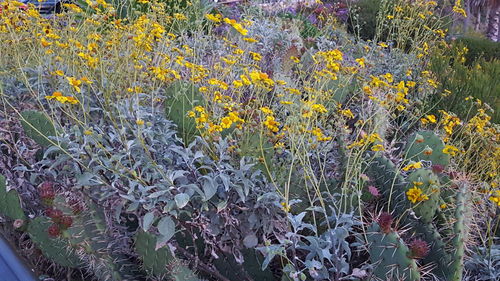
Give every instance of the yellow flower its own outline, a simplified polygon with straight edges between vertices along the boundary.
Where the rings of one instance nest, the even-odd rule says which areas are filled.
[[[137,119],[136,122],[137,125],[140,126],[144,125],[145,124],[144,120],[140,119]]]
[[[282,202],[281,205],[282,205],[282,209],[286,212],[289,212],[290,210],[290,204],[289,206],[286,202]]]
[[[413,162],[402,168],[403,171],[409,171],[409,170],[422,168],[422,163],[420,162]]]
[[[490,198],[489,196],[489,200],[495,203],[500,207],[500,190],[494,190],[496,191],[492,192]]]
[[[206,14],[205,17],[209,20],[216,23],[220,23],[222,20],[222,15],[220,14]]]
[[[390,47],[386,44],[387,43],[382,42],[378,43],[379,46],[383,48],[385,48]]]
[[[260,109],[264,114],[271,115],[273,114],[273,111],[268,107],[261,107]]]
[[[178,13],[174,13],[174,18],[181,21],[187,20],[187,17],[183,14]]]
[[[379,144],[372,146],[372,149],[371,147],[372,151],[378,152],[376,151],[383,151],[384,149],[383,145],[382,144]]]
[[[253,60],[256,61],[260,61],[262,59],[262,55],[258,53],[254,52],[249,52],[252,57]]]
[[[459,149],[451,145],[445,145],[445,147],[442,151],[443,153],[448,154],[452,156],[455,156],[459,150]]]
[[[364,68],[365,66],[365,59],[363,58],[359,58],[355,60],[360,66],[360,67]]]
[[[246,36],[248,34],[248,30],[244,28],[241,24],[237,23],[234,19],[224,18],[224,22],[230,25],[237,31],[244,36]]]
[[[245,37],[243,40],[247,42],[252,43],[258,42],[259,41],[255,39],[250,37]]]
[[[423,194],[423,192],[419,187],[415,186],[413,186],[413,187],[406,192],[406,193],[408,200],[414,204],[420,202],[428,200],[430,198],[425,194]]]
[[[311,107],[312,110],[317,112],[320,113],[327,113],[328,111],[325,107],[324,105],[320,104],[313,104]]]
[[[80,85],[81,87],[82,81],[77,79],[73,77],[66,77],[66,78],[68,82],[74,89],[76,91],[79,93],[81,92]]]

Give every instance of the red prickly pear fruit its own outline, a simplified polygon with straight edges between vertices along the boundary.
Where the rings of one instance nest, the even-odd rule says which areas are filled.
[[[66,229],[72,226],[73,222],[73,219],[72,218],[68,216],[65,216],[61,218],[60,223],[63,228]]]
[[[54,186],[53,182],[47,181],[46,181],[42,183],[39,188],[43,190],[53,190],[53,184]]]
[[[39,188],[39,193],[42,200],[49,201],[53,200],[55,196],[55,192],[53,188],[53,183],[51,182],[45,182],[41,184]]]
[[[409,246],[410,250],[410,257],[416,259],[420,259],[424,257],[429,253],[430,249],[430,248],[427,242],[423,240],[419,239],[414,239],[414,240],[410,242]]]
[[[436,165],[432,165],[432,170],[434,173],[439,174],[443,172],[444,168],[442,165],[434,164]]]
[[[60,235],[61,233],[61,231],[58,225],[56,224],[51,224],[53,225],[49,226],[48,230],[48,234],[52,237],[56,237]]]
[[[60,221],[63,216],[63,212],[61,210],[55,209],[51,209],[49,217],[54,221],[54,222],[59,223]]]
[[[380,227],[383,232],[387,234],[387,233],[391,232],[392,228],[393,218],[391,214],[387,212],[382,212],[384,213],[381,213],[378,219],[378,222]]]

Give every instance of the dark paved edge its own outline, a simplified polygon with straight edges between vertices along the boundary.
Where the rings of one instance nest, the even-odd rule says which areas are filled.
[[[18,255],[14,251],[7,241],[0,234],[0,281],[35,281],[37,280],[34,275]]]

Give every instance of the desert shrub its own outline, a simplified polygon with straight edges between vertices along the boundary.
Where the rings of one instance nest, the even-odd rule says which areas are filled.
[[[500,122],[500,114],[497,109],[500,104],[500,96],[497,94],[500,90],[500,84],[497,78],[500,73],[500,62],[497,60],[487,61],[484,59],[478,59],[473,63],[469,63],[467,59],[467,55],[469,51],[467,47],[463,45],[452,45],[444,48],[444,52],[436,54],[431,60],[429,68],[433,73],[439,73],[439,78],[441,95],[438,95],[432,99],[433,107],[455,112],[463,119],[471,118],[474,113],[473,108],[477,106],[481,107],[482,103],[486,103],[495,111],[492,115],[492,122]],[[437,102],[439,106],[435,106]]]
[[[491,41],[491,40],[477,36],[464,36],[456,39],[455,42],[460,46],[467,47],[468,51],[465,55],[467,65],[473,65],[481,59],[483,59],[486,61],[492,61],[500,59],[500,43]]]
[[[16,226],[52,262],[87,273],[100,280],[152,279],[197,280],[201,277],[217,280],[321,280],[394,279],[421,280],[429,272],[446,280],[460,280],[468,244],[494,242],[491,225],[498,224],[498,217],[483,215],[496,210],[500,197],[498,186],[498,127],[490,121],[488,106],[475,99],[478,109],[462,120],[433,98],[445,92],[443,77],[455,80],[458,89],[461,77],[445,70],[454,63],[468,76],[474,69],[463,66],[462,55],[442,53],[439,69],[429,55],[446,49],[438,43],[444,37],[433,1],[418,1],[409,5],[403,1],[381,1],[374,39],[388,42],[363,42],[345,32],[340,26],[325,20],[312,31],[304,27],[305,16],[276,17],[254,5],[210,9],[196,0],[174,14],[167,12],[164,1],[137,1],[130,15],[118,15],[115,8],[100,0],[83,10],[69,3],[58,17],[48,20],[29,7],[23,11],[16,1],[3,5],[0,17],[0,98],[7,125],[23,132],[18,151],[9,147],[16,144],[16,133],[9,136],[1,152],[17,152],[30,161],[23,161],[17,156],[2,155],[2,172],[7,180],[0,182],[0,213],[12,227]],[[28,137],[33,141],[24,149]]]

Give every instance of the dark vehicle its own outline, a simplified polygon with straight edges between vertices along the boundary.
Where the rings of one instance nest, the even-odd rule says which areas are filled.
[[[18,0],[21,2],[25,4],[32,4],[36,6],[40,11],[42,13],[53,13],[53,12],[57,13],[61,12],[63,3],[67,3],[70,1],[64,0],[44,0],[40,2],[37,0]]]

